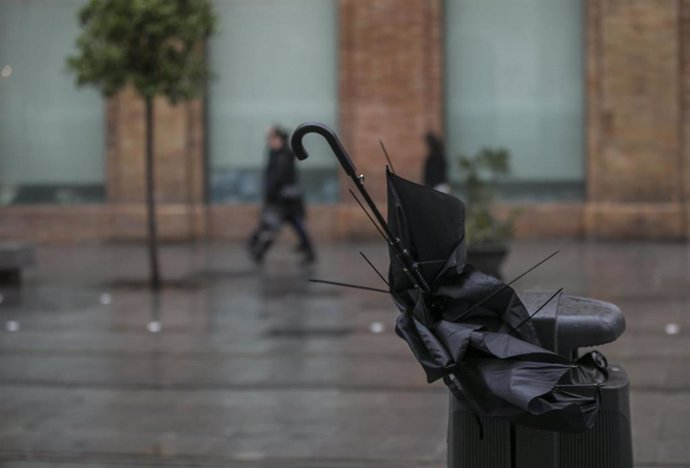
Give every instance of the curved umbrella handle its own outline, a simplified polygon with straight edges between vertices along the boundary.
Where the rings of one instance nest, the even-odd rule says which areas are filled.
[[[384,233],[386,240],[394,251],[396,256],[402,264],[403,268],[411,282],[424,293],[428,293],[430,289],[417,265],[412,258],[409,252],[401,246],[400,240],[392,231],[363,184],[364,177],[359,175],[352,161],[334,131],[321,123],[308,122],[297,127],[292,135],[290,145],[298,159],[303,160],[308,158],[308,154],[303,145],[302,140],[308,133],[315,133],[321,135],[328,143],[341,165],[345,173],[349,176],[369,207]]]
[[[310,133],[315,133],[321,135],[328,143],[341,165],[346,174],[351,177],[357,177],[357,171],[353,163],[339,139],[333,130],[327,126],[319,123],[308,122],[302,124],[296,128],[291,137],[291,148],[299,160],[304,160],[308,158],[309,154],[305,149],[302,141],[305,136]]]

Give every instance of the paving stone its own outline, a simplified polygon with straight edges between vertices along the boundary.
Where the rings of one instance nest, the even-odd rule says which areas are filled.
[[[386,250],[376,244],[339,244],[321,248],[320,263],[313,271],[302,271],[285,247],[272,254],[262,270],[254,268],[237,245],[165,246],[162,250],[165,277],[172,283],[154,300],[145,287],[143,249],[131,246],[40,247],[37,251],[38,269],[28,272],[21,304],[0,304],[0,326],[12,319],[21,325],[17,332],[0,331],[0,467],[9,468],[151,466],[320,467],[404,468],[444,466],[448,395],[441,384],[428,385],[406,345],[393,332],[396,310],[387,295],[306,283],[307,276],[377,285],[378,279],[356,255],[363,249],[376,265],[386,266]],[[690,290],[689,245],[665,243],[602,244],[570,241],[516,242],[503,272],[509,279],[559,247],[562,253],[518,283],[517,290],[553,290],[564,286],[567,292],[613,301],[626,313],[627,333],[616,342],[601,347],[611,361],[623,365],[630,376],[634,447],[637,467],[690,466]],[[679,325],[678,334],[668,335],[664,327],[671,322]],[[147,328],[152,320],[160,323],[161,330],[154,334]],[[371,333],[372,322],[383,324],[382,333]]]

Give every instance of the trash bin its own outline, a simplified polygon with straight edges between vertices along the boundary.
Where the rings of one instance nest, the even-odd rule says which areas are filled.
[[[624,330],[625,324],[620,310],[610,304],[573,297],[559,299],[560,307],[552,306],[561,289],[547,298],[538,294],[527,295],[525,301],[535,315],[535,319],[508,285],[466,263],[465,206],[459,199],[420,185],[396,175],[390,160],[387,172],[388,218],[384,218],[365,187],[363,174],[358,171],[333,130],[319,123],[304,123],[292,134],[291,147],[300,161],[309,157],[302,143],[303,136],[314,132],[325,139],[364,201],[350,192],[389,246],[391,262],[387,280],[374,268],[389,288],[383,289],[323,280],[318,282],[390,293],[400,313],[396,321],[396,333],[407,343],[431,383],[441,379],[459,399],[452,398],[449,434],[449,466],[474,468],[555,466],[593,468],[632,466],[627,378],[623,372],[607,366],[602,355],[590,354],[577,361],[571,360],[580,348],[614,341]],[[484,418],[484,424],[477,424],[479,416],[469,410],[462,396],[466,395],[487,414],[504,415],[536,427],[576,430],[593,429],[578,435],[527,430],[512,423]],[[555,255],[557,250],[516,278],[520,278]],[[480,437],[480,429],[486,426],[487,437]]]
[[[450,394],[448,441],[448,468],[633,468],[628,376],[620,366],[606,364],[607,379],[600,387],[600,407],[594,427],[583,433],[560,433],[533,429],[513,424],[507,421],[479,416],[479,420],[468,403]],[[568,357],[577,357],[580,348],[595,346],[615,341],[625,330],[625,320],[619,308],[612,304],[591,299],[564,295],[557,301],[553,301],[533,318],[533,322],[544,347]],[[529,311],[534,311],[549,296],[538,293],[527,293],[521,298]],[[482,424],[483,438],[479,437]],[[594,358],[604,359],[601,355]]]

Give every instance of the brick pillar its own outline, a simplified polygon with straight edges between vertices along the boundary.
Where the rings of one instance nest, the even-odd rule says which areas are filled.
[[[419,180],[425,148],[421,137],[429,130],[442,131],[442,12],[440,0],[340,0],[340,128],[345,143],[359,170],[367,175],[367,186],[376,200],[385,200],[385,160],[379,145],[379,138],[384,142],[398,173],[413,180]],[[345,189],[343,197],[350,198]]]
[[[686,238],[690,238],[690,207],[688,203],[690,199],[690,55],[690,11],[690,0],[681,0],[679,7],[680,9],[680,39],[679,52],[680,60],[681,92],[680,101],[681,113],[680,117],[681,121],[681,152],[679,173],[681,176],[681,205],[683,213],[682,219],[683,223],[683,230]]]
[[[588,202],[586,208],[586,230],[593,236],[675,238],[685,236],[684,190],[683,171],[688,152],[683,149],[686,129],[681,123],[683,95],[681,84],[688,81],[682,74],[681,1],[635,0],[587,0],[588,96]]]
[[[203,123],[202,101],[194,101],[173,106],[164,99],[160,98],[155,100],[155,144],[156,196],[161,235],[165,238],[186,238],[194,235],[200,228],[202,220],[200,205],[204,198]],[[129,89],[107,101],[107,193],[108,203],[119,206],[117,215],[113,215],[111,230],[113,238],[140,238],[145,234],[144,215],[145,187],[145,161],[144,104],[133,90]]]

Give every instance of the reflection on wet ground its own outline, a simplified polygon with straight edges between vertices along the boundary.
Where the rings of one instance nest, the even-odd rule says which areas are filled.
[[[168,285],[157,298],[146,290],[146,254],[139,246],[43,247],[38,250],[38,268],[28,272],[22,293],[3,291],[0,313],[0,463],[4,467],[79,466],[398,467],[439,467],[444,465],[447,396],[442,385],[429,385],[406,347],[392,332],[396,312],[385,294],[307,283],[308,276],[380,287],[381,281],[356,252],[363,250],[380,270],[387,266],[386,250],[378,244],[338,244],[321,247],[319,265],[304,271],[287,247],[272,254],[261,270],[251,265],[240,245],[210,245],[166,246],[163,250],[163,269]],[[561,254],[519,282],[517,289],[558,290],[608,300],[618,304],[626,315],[628,328],[621,340],[602,348],[611,361],[623,364],[631,377],[636,466],[690,466],[690,289],[690,248],[686,244],[546,242],[516,242],[503,273],[507,279],[559,247]]]

